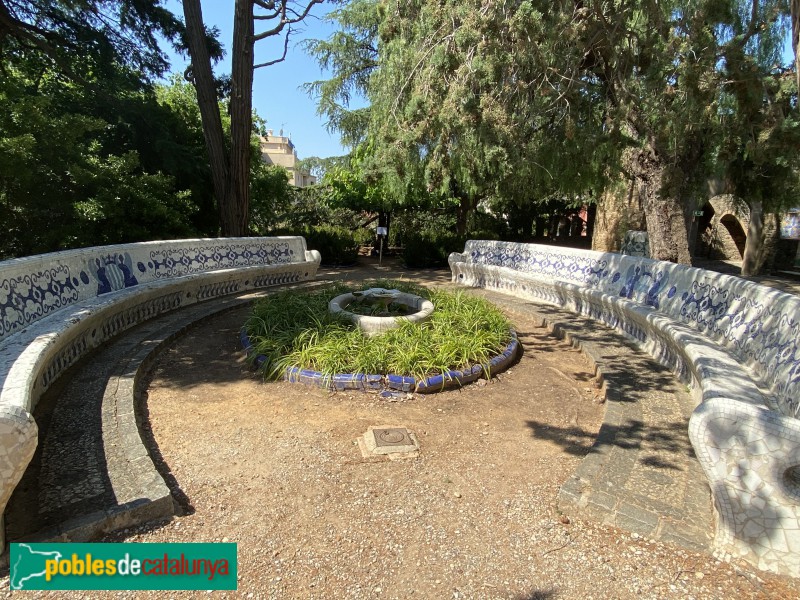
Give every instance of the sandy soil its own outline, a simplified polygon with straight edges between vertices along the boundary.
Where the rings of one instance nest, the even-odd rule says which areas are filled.
[[[526,352],[517,365],[490,383],[391,403],[363,393],[337,393],[285,383],[265,383],[244,363],[235,337],[246,313],[237,311],[197,328],[163,355],[154,369],[147,400],[153,435],[187,513],[165,526],[125,532],[113,538],[134,541],[231,541],[239,543],[239,593],[246,597],[283,598],[702,598],[799,597],[796,582],[737,566],[556,512],[556,493],[589,448],[569,439],[536,439],[533,427],[599,429],[604,412],[589,365],[582,355],[531,322],[515,319]],[[355,442],[371,425],[404,426],[417,434],[422,449],[417,460],[392,461],[363,458]]]

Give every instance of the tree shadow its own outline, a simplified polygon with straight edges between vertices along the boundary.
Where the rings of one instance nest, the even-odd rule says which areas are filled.
[[[149,377],[145,377],[137,387],[135,394],[136,411],[140,417],[139,432],[143,442],[157,471],[169,489],[175,503],[179,509],[176,514],[183,516],[194,514],[195,509],[188,495],[184,492],[163,456],[152,430],[148,402],[149,397],[146,389],[149,382]]]
[[[547,600],[556,596],[557,592],[556,588],[550,588],[548,589],[537,589],[522,593],[514,596],[514,600]]]
[[[526,425],[531,431],[532,437],[538,440],[547,440],[560,446],[566,453],[576,456],[583,456],[588,453],[600,453],[609,448],[616,447],[627,450],[638,450],[644,453],[651,452],[656,456],[646,455],[639,460],[641,464],[658,468],[680,470],[682,467],[664,459],[663,454],[684,455],[693,459],[694,453],[688,440],[686,424],[682,422],[665,424],[647,424],[639,420],[631,419],[620,425],[611,425],[605,422],[601,427],[599,433],[595,436],[594,432],[576,426],[561,427],[532,420],[526,421]]]
[[[239,340],[240,331],[252,311],[251,305],[244,305],[197,322],[171,342],[161,351],[154,355],[154,361],[159,367],[158,385],[170,389],[191,390],[197,387],[208,384],[220,384],[241,382],[246,377],[260,377],[255,372],[255,368],[246,362],[246,353]],[[187,343],[192,346],[187,349]],[[201,402],[206,399],[198,398]]]
[[[534,352],[550,353],[561,350],[561,349],[553,347],[552,340],[552,334],[546,334],[544,337],[541,332],[524,331],[516,330],[521,343],[524,343],[526,350]]]
[[[552,329],[545,337],[536,332],[518,332],[527,350],[546,353],[559,350],[552,345],[552,338],[565,341],[575,347],[584,349],[587,355],[593,355],[597,361],[602,363],[599,367],[603,379],[608,382],[615,393],[615,402],[637,402],[644,393],[661,391],[675,386],[676,378],[672,370],[659,363],[621,333],[591,318],[577,314],[567,314],[564,310],[530,301],[516,302],[517,307],[528,307],[546,319]],[[647,379],[641,377],[642,372],[647,372]]]

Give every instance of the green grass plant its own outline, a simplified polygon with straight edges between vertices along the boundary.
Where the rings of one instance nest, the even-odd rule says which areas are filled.
[[[510,323],[500,311],[487,301],[466,294],[462,291],[451,292],[429,289],[402,281],[372,280],[356,289],[379,287],[415,294],[431,300],[435,306],[431,319],[421,324],[406,322],[382,335],[368,338],[351,322],[335,317],[327,311],[330,299],[355,289],[340,283],[312,291],[288,290],[279,292],[257,302],[246,326],[253,348],[252,358],[260,354],[267,358],[261,368],[267,378],[280,378],[288,366],[317,371],[329,376],[346,373],[365,374],[392,374],[412,376],[418,379],[487,362],[492,357],[502,352],[510,340]]]

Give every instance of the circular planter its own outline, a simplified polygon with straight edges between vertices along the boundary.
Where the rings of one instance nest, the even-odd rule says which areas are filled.
[[[331,313],[352,322],[368,336],[378,335],[397,327],[403,322],[421,323],[429,319],[434,309],[433,303],[419,296],[394,290],[387,290],[380,288],[371,288],[361,292],[345,293],[330,300],[328,308]],[[354,303],[366,301],[384,302],[386,306],[391,303],[407,306],[415,312],[402,316],[373,316],[356,314],[346,309]]]
[[[483,364],[477,364],[462,370],[452,370],[420,380],[413,377],[393,374],[384,375],[376,374],[325,374],[316,371],[291,367],[284,372],[284,380],[294,383],[301,383],[338,391],[350,390],[373,391],[390,390],[400,392],[432,393],[471,383],[483,376],[489,378],[507,369],[515,360],[520,350],[520,346],[515,330],[510,330],[511,339],[504,351]],[[249,354],[252,346],[245,328],[241,329],[240,339],[243,346]],[[259,366],[267,359],[262,355],[255,357],[255,364]]]

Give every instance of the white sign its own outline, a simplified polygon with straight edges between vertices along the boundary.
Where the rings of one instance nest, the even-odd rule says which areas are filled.
[[[377,227],[377,234],[380,235],[384,236],[388,234],[388,228],[386,227]]]

